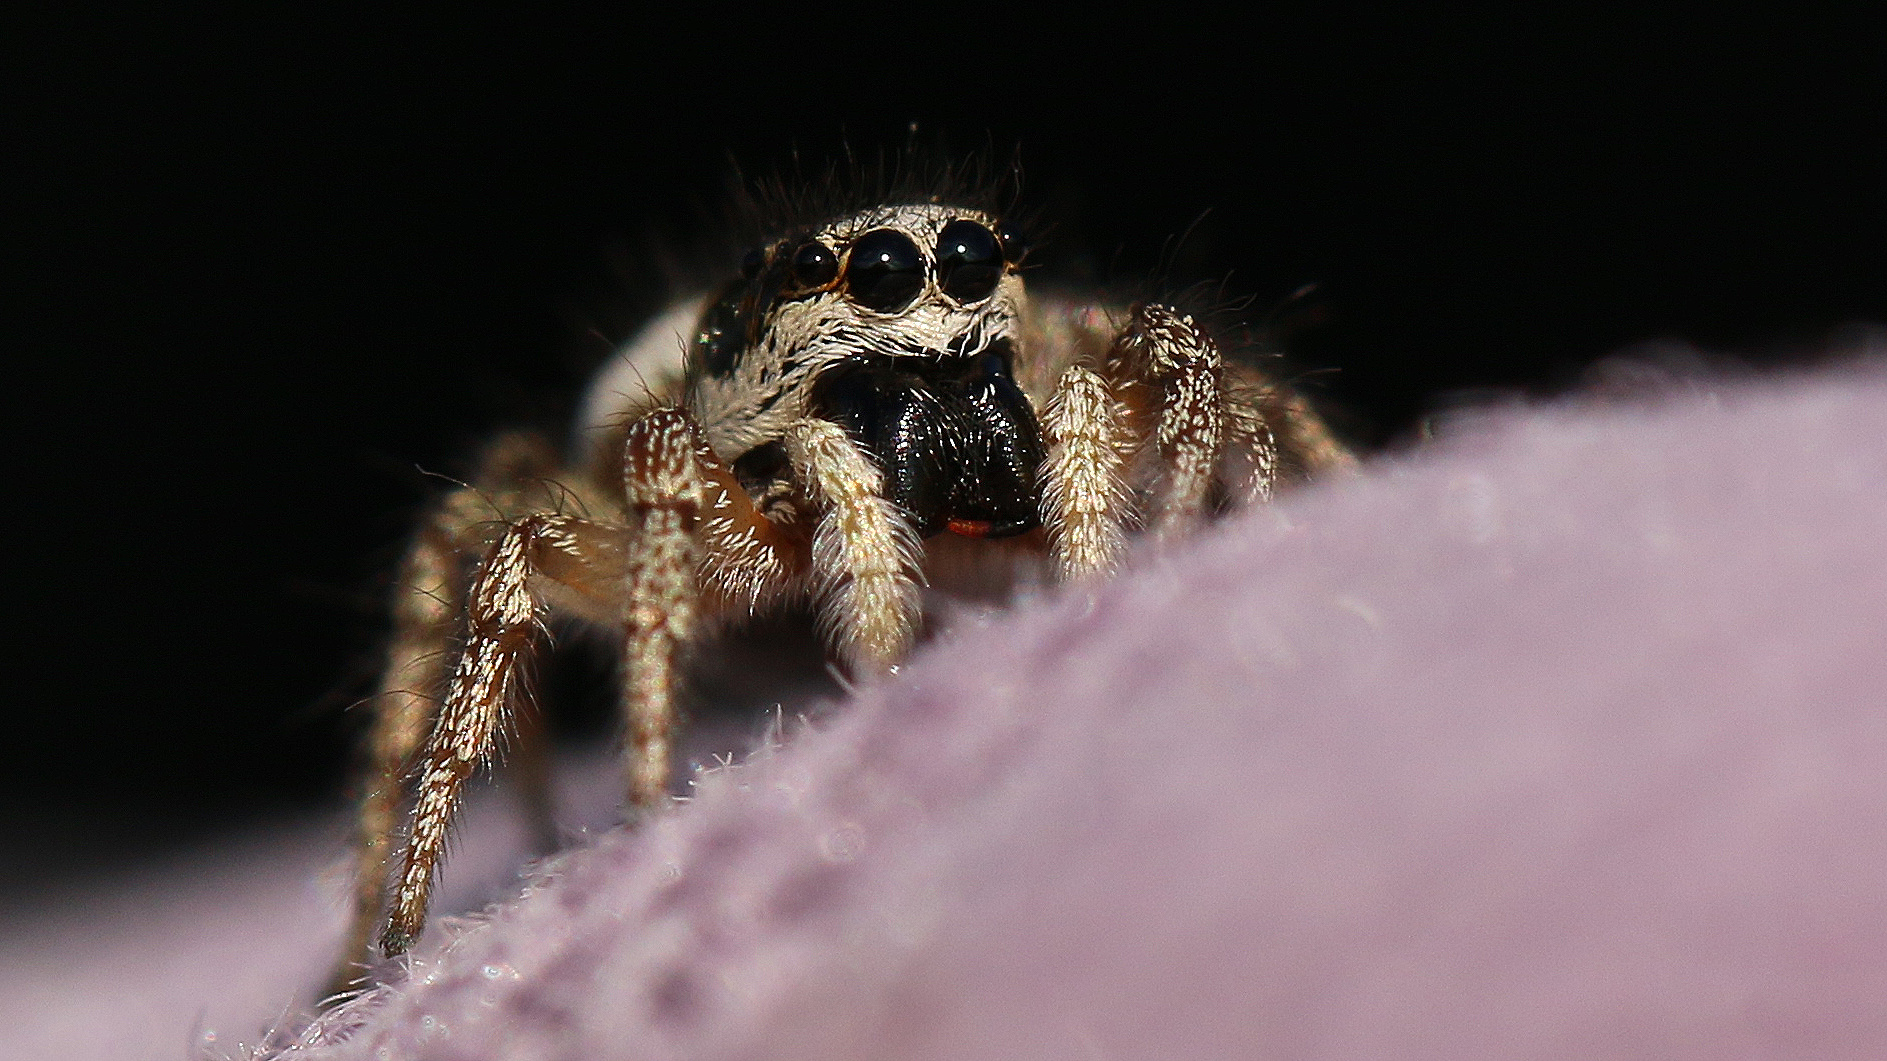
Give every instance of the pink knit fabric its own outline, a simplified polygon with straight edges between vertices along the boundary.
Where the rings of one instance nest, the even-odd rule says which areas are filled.
[[[1166,555],[1140,555],[1130,576],[964,630],[778,753],[706,778],[696,801],[637,833],[608,833],[484,922],[428,937],[412,975],[318,1023],[291,1057],[365,1059],[1295,1058],[1878,1058],[1887,1055],[1887,432],[1887,374],[1868,365],[1814,377],[1725,386],[1668,400],[1508,411],[1427,452],[1378,461],[1362,479],[1309,489]]]

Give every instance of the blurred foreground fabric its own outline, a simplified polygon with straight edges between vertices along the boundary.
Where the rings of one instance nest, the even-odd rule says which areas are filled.
[[[406,979],[307,1027],[285,1058],[768,1058],[1876,1058],[1887,1056],[1887,432],[1887,377],[1876,360],[1808,376],[1687,387],[1627,400],[1488,411],[1428,450],[1376,460],[1361,478],[1304,491],[1165,555],[1141,555],[1127,578],[1050,598],[960,631],[822,724],[739,767],[703,776],[695,800],[636,833],[610,832],[567,855],[518,902],[427,936]],[[318,859],[281,837],[284,855],[256,857],[253,881],[229,876],[227,901],[165,920],[163,895],[95,930],[126,938],[161,920],[149,947],[215,956],[176,967],[199,981],[102,985],[94,953],[55,933],[34,953],[74,1022],[196,1002],[217,1014],[221,1039],[137,1055],[174,1057],[247,1039],[277,1016],[254,986],[265,981],[282,1008],[335,933],[334,889],[307,883]],[[0,948],[0,1055],[55,1003],[19,1003],[18,947]]]

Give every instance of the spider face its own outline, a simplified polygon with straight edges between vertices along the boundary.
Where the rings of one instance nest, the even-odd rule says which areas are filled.
[[[838,425],[872,456],[886,475],[887,497],[908,513],[920,538],[947,530],[978,538],[1020,534],[1040,525],[1038,475],[1045,453],[1035,412],[1013,377],[1023,290],[1016,266],[1026,250],[1019,234],[979,211],[925,204],[875,208],[775,242],[748,255],[741,278],[729,284],[704,314],[692,345],[689,404],[699,415],[711,446],[758,488],[785,465],[779,458],[778,434],[790,422],[809,415]]]

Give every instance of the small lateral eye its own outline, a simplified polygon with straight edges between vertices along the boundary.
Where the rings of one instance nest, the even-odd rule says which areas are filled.
[[[862,235],[852,243],[845,270],[845,285],[849,297],[861,306],[882,313],[896,312],[908,306],[922,289],[925,277],[923,256],[916,244],[905,235],[892,229],[875,229]]]
[[[1020,262],[1030,249],[1028,240],[1021,230],[1010,223],[1004,222],[997,226],[996,237],[1000,244],[1004,259],[1011,265]]]
[[[958,218],[946,224],[940,232],[936,251],[939,283],[945,293],[961,302],[970,303],[986,299],[995,289],[1003,274],[1004,258],[996,236],[978,222]]]
[[[748,250],[743,256],[740,265],[741,274],[743,279],[751,281],[758,275],[766,261],[766,253],[759,249]]]
[[[792,260],[793,277],[801,287],[808,289],[821,289],[831,284],[838,274],[838,258],[832,249],[817,241],[808,241],[800,246],[794,253]]]

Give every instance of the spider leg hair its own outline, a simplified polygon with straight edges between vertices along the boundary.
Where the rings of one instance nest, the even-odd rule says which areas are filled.
[[[907,515],[884,495],[884,473],[838,425],[812,417],[790,423],[782,440],[797,481],[819,511],[810,551],[821,627],[827,641],[855,678],[886,672],[907,656],[914,642],[921,617],[922,547]]]
[[[608,527],[575,517],[541,513],[520,518],[505,529],[477,567],[465,603],[467,637],[421,760],[412,821],[381,944],[388,957],[405,952],[423,927],[439,863],[444,855],[447,836],[461,803],[464,783],[476,769],[490,761],[511,725],[510,710],[521,683],[521,668],[541,635],[547,603],[534,583],[540,574],[584,595],[601,595],[616,532]]]
[[[532,491],[557,460],[545,440],[530,434],[508,433],[496,439],[480,458],[477,486],[460,484],[431,511],[411,543],[399,569],[392,609],[393,629],[379,687],[370,701],[373,717],[367,748],[366,786],[357,813],[352,909],[341,961],[330,980],[330,993],[345,991],[362,983],[371,954],[371,944],[386,898],[388,865],[405,798],[407,777],[438,711],[463,607],[464,569],[462,559],[497,513],[536,503]]]
[[[1058,573],[1065,582],[1113,572],[1123,559],[1130,529],[1143,518],[1158,539],[1170,540],[1190,532],[1221,508],[1236,508],[1267,500],[1282,483],[1353,466],[1354,460],[1300,397],[1245,366],[1226,363],[1216,339],[1192,318],[1160,303],[1137,304],[1104,354],[1079,353],[1057,382],[1043,422],[1051,444],[1042,470],[1043,520]]]
[[[685,412],[666,407],[652,412],[631,424],[623,449],[623,480],[630,524],[625,570],[626,582],[622,617],[625,676],[622,687],[622,709],[628,730],[627,754],[628,798],[634,807],[645,809],[657,806],[666,798],[678,715],[676,703],[680,650],[694,635],[701,607],[696,529],[702,513],[706,483],[698,470],[696,452],[701,446],[699,431]]]
[[[395,629],[380,687],[372,700],[374,715],[368,744],[369,768],[357,814],[353,906],[341,964],[330,981],[330,993],[347,990],[363,980],[385,895],[389,856],[403,802],[405,776],[423,741],[446,677],[447,651],[459,610],[459,570],[449,505],[436,512],[417,535],[403,563],[393,610]]]
[[[1194,529],[1205,518],[1227,436],[1223,366],[1218,344],[1190,317],[1162,305],[1148,303],[1134,306],[1129,324],[1117,341],[1113,360],[1127,379],[1146,384],[1152,390],[1151,433],[1162,470],[1151,503],[1151,529],[1159,540],[1170,540]]]
[[[1131,516],[1131,496],[1124,476],[1130,449],[1125,408],[1117,401],[1108,382],[1088,366],[1073,365],[1062,374],[1043,425],[1052,442],[1042,469],[1044,523],[1059,576],[1066,582],[1113,571],[1124,555]]]

